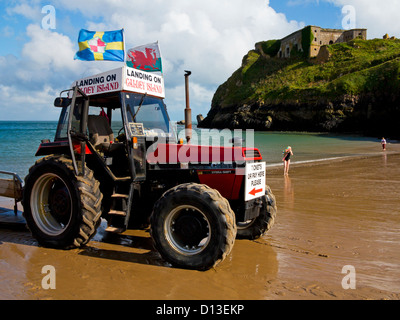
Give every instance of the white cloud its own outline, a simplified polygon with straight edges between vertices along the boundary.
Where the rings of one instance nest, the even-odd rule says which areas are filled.
[[[4,74],[0,75],[1,84],[13,82],[14,76],[23,83],[34,82],[38,85],[53,84],[56,88],[60,83],[60,81],[64,80],[70,76],[75,75],[81,70],[82,66],[78,63],[74,63],[73,58],[75,51],[75,46],[68,37],[59,33],[42,29],[37,25],[31,24],[26,27],[26,34],[30,40],[23,45],[21,56],[19,59],[14,56],[10,56],[1,57],[0,62],[9,71]],[[28,88],[32,87],[28,84]]]
[[[41,11],[37,5],[38,4],[34,4],[33,6],[26,3],[22,3],[12,7],[5,8],[8,15],[13,15],[18,14],[16,15],[21,15],[28,19],[33,20],[41,19]]]
[[[177,120],[181,120],[179,117],[183,118],[184,114],[183,109],[186,103],[185,96],[185,88],[184,84],[165,90],[168,97],[168,111],[173,112],[179,116]],[[193,110],[193,102],[195,106],[201,105],[205,105],[209,106],[209,102],[210,102],[213,96],[215,91],[207,88],[200,84],[190,80],[189,91],[189,95],[190,105]],[[182,76],[183,79],[183,73]],[[202,113],[198,112],[196,113]]]
[[[368,28],[368,39],[377,38],[382,38],[384,34],[388,33],[391,36],[395,35],[396,37],[400,37],[400,21],[399,17],[400,7],[400,1],[396,0],[387,0],[383,1],[369,0],[324,0],[340,7],[347,5],[353,5],[356,11],[356,26],[359,28]]]
[[[213,0],[191,1],[184,0],[156,1],[154,6],[149,6],[147,1],[124,2],[100,0],[96,1],[96,8],[92,7],[90,1],[78,5],[79,0],[59,0],[59,5],[69,8],[78,8],[88,19],[100,14],[104,19],[99,23],[89,21],[86,26],[92,30],[112,30],[125,28],[126,42],[128,48],[158,40],[162,51],[166,86],[167,102],[171,110],[184,108],[182,96],[184,92],[177,89],[183,85],[184,79],[183,74],[185,70],[192,70],[191,80],[196,83],[207,92],[207,99],[204,99],[205,95],[193,96],[191,104],[196,113],[206,114],[210,108],[212,96],[216,89],[221,84],[240,66],[243,56],[259,41],[280,38],[304,26],[304,24],[294,21],[289,22],[283,14],[279,14],[269,6],[269,1],[263,0],[223,0],[217,1]],[[170,102],[177,103],[176,107],[172,108]],[[107,15],[102,14],[107,11]]]
[[[24,90],[24,88],[16,86],[9,86],[0,84],[0,96],[2,97],[1,110],[1,116],[0,120],[54,120],[58,118],[60,110],[52,107],[54,99],[58,94],[54,89],[48,85],[45,86],[39,90]]]
[[[30,40],[23,45],[20,59],[13,55],[0,56],[0,94],[2,98],[0,102],[0,120],[10,119],[27,120],[57,120],[60,110],[52,107],[54,100],[62,90],[68,89],[75,80],[94,74],[102,72],[104,68],[109,69],[115,68],[116,64],[112,62],[93,62],[89,63],[76,60],[72,60],[78,46],[67,36],[57,32],[43,29],[37,25],[31,24],[26,27],[26,34]]]
[[[48,70],[55,73],[65,70],[70,70],[79,71],[79,64],[73,63],[73,57],[76,51],[76,46],[69,37],[50,30],[43,29],[37,25],[32,24],[27,27],[26,33],[31,40],[23,46],[22,57],[32,62],[39,70]]]
[[[0,56],[0,66],[2,71],[0,74],[0,93],[2,97],[0,104],[1,114],[1,119],[14,119],[25,120],[40,119],[44,120],[53,119],[57,119],[59,111],[52,107],[52,103],[61,90],[68,88],[72,82],[71,77],[76,78],[83,67],[73,61],[74,47],[75,46],[67,36],[49,30],[45,30],[34,24],[29,24],[26,29],[26,33],[30,40],[23,46],[20,59],[13,55]]]
[[[149,1],[98,0],[94,1],[68,0],[56,0],[51,3],[56,9],[57,17],[71,15],[79,11],[86,20],[78,27],[93,30],[113,30],[125,28],[127,48],[159,40],[162,53],[167,97],[166,101],[171,111],[184,109],[184,90],[181,90],[184,83],[184,70],[192,70],[191,83],[191,104],[195,114],[200,113],[206,114],[210,107],[213,94],[219,85],[223,83],[240,65],[243,57],[259,41],[280,38],[304,26],[301,22],[287,20],[285,15],[278,13],[270,7],[268,0],[206,0],[198,1],[176,0],[165,1],[155,0],[149,5]],[[99,72],[116,67],[117,64],[102,62],[97,63],[74,61],[73,57],[77,49],[76,34],[72,39],[59,30],[43,30],[37,24],[27,26],[26,33],[29,39],[22,49],[21,60],[13,63],[13,75],[9,80],[0,74],[0,83],[10,85],[18,80],[25,81],[26,88],[42,89],[49,86],[58,90],[70,85],[76,79],[87,75],[94,69]],[[8,14],[19,14],[32,19],[41,14],[38,1],[33,1],[31,7],[24,2],[8,10]]]

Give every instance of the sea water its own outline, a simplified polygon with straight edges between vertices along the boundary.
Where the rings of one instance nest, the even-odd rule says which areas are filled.
[[[36,159],[35,154],[40,144],[42,139],[47,139],[54,140],[57,125],[57,121],[0,121],[0,171],[8,171],[16,173],[23,179],[28,173],[30,167],[35,163]]]
[[[379,139],[352,135],[338,135],[323,133],[263,132],[255,132],[251,130],[242,130],[242,136],[245,140],[244,145],[255,142],[253,146],[259,149],[265,162],[270,166],[281,164],[284,149],[288,146],[292,146],[293,152],[292,163],[297,163],[369,154],[380,151],[380,143]],[[53,142],[57,126],[57,121],[0,121],[0,171],[8,171],[16,173],[23,179],[28,173],[29,169],[38,158],[35,155],[42,139],[48,139]],[[194,124],[194,136],[202,136],[211,130],[197,129]],[[184,137],[184,126],[176,126],[179,135]],[[117,124],[112,128],[116,134],[123,124]],[[213,130],[210,135],[217,135],[222,130]],[[236,135],[232,132],[232,137]]]

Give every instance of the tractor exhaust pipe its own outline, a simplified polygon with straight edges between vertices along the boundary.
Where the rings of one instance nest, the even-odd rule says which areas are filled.
[[[191,71],[189,71],[185,70],[185,89],[186,99],[185,118],[185,132],[187,143],[189,144],[192,137],[192,123],[191,110],[189,102],[189,76],[191,75]]]

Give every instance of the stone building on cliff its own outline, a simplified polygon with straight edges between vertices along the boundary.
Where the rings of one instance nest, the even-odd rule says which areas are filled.
[[[338,43],[348,42],[356,38],[360,38],[366,41],[367,35],[367,29],[353,29],[349,30],[331,29],[326,29],[315,26],[308,26],[291,34],[282,39],[280,49],[277,56],[281,58],[288,58],[299,53],[299,52],[305,54],[309,57],[312,58],[317,56],[322,46]]]

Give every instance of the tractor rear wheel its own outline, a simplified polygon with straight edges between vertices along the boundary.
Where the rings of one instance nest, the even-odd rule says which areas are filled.
[[[218,191],[205,185],[190,183],[186,183],[173,188],[164,193],[162,197],[155,203],[151,219],[151,233],[155,247],[166,261],[177,267],[200,270],[206,270],[215,266],[229,254],[235,241],[236,233],[235,215],[226,199],[222,197]]]
[[[76,176],[73,167],[71,160],[60,156],[48,156],[37,161],[30,169],[25,181],[23,196],[24,217],[33,236],[41,246],[65,249],[75,248],[85,245],[95,234],[100,223],[102,195],[99,188],[99,182],[94,178],[92,170],[86,167],[84,176]]]
[[[262,205],[259,216],[251,220],[245,222],[241,222],[237,224],[237,238],[242,239],[248,239],[253,240],[258,238],[267,232],[273,225],[276,217],[277,209],[275,197],[272,192],[269,186],[266,186],[266,190],[265,194],[262,198]]]

